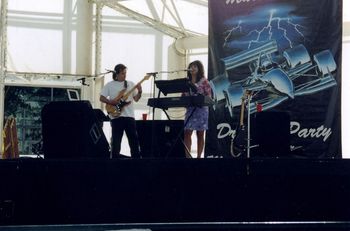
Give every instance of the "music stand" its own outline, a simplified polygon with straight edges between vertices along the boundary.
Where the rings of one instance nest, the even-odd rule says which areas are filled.
[[[187,78],[180,78],[182,79],[166,80],[159,80],[155,81],[155,83],[160,92],[162,92],[165,96],[170,93],[178,93],[191,92],[196,93],[197,91],[197,89],[195,85]]]

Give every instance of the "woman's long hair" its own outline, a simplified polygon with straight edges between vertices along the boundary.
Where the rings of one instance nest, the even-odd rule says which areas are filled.
[[[192,65],[193,67],[193,65],[198,67],[198,72],[196,76],[196,80],[195,81],[196,83],[200,81],[200,79],[205,77],[204,74],[204,67],[201,61],[197,60],[196,60],[192,62],[188,65],[188,70],[189,70]],[[190,71],[188,71],[187,72],[187,76],[192,82],[192,76]]]

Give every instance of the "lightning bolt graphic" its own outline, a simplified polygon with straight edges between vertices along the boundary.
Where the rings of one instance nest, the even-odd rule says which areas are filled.
[[[293,47],[293,41],[289,35],[288,37],[288,32],[293,30],[301,37],[305,39],[305,35],[301,32],[300,28],[306,28],[299,24],[293,23],[291,17],[281,17],[275,16],[278,11],[277,9],[270,9],[269,12],[269,16],[266,25],[259,29],[255,29],[248,32],[246,37],[253,36],[253,39],[248,40],[248,49],[252,47],[254,44],[264,42],[273,39],[275,30],[281,31],[281,35],[287,42],[289,47]],[[242,21],[239,21],[238,25],[234,27],[230,30],[226,31],[227,35],[224,39],[223,47],[226,47],[230,41],[230,37],[234,32],[238,30],[242,33],[242,29],[243,29],[241,25]],[[288,30],[289,29],[285,26],[288,25],[288,26],[293,28]],[[277,22],[274,25],[273,22]]]
[[[248,49],[250,48],[253,43],[256,43],[261,42],[260,39],[262,33],[266,30],[267,30],[269,35],[268,38],[271,39],[272,37],[272,28],[271,24],[273,20],[274,20],[273,15],[275,11],[276,10],[271,10],[270,12],[269,21],[268,19],[268,24],[265,26],[260,30],[256,30],[256,29],[248,33],[248,35],[249,35],[255,32],[256,34],[257,32],[257,37],[256,39],[249,42]]]
[[[286,40],[288,41],[290,49],[293,45],[292,42],[288,37],[287,34],[287,30],[280,26],[280,24],[282,20],[281,18],[278,18],[278,24],[277,22],[278,28],[279,29],[283,31],[283,35]]]
[[[305,37],[303,33],[298,29],[298,27],[305,28],[305,27],[299,24],[292,23],[290,18],[288,18],[287,21],[288,24],[293,26],[293,27],[298,34],[300,34],[301,37],[305,39]]]
[[[232,28],[231,30],[225,31],[225,35],[227,32],[227,36],[224,39],[223,47],[225,47],[227,45],[227,41],[228,41],[230,37],[233,32],[239,30],[241,33],[242,31],[242,29],[241,24],[242,22],[243,21],[239,20],[238,25]]]

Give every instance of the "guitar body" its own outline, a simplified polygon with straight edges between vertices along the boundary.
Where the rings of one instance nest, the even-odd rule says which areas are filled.
[[[244,124],[244,119],[245,101],[247,96],[249,96],[248,92],[246,91],[245,91],[243,96],[242,97],[241,105],[240,118],[239,126],[236,130],[236,136],[231,140],[230,149],[230,153],[233,157],[237,158],[240,157],[244,157],[247,152],[247,136],[248,134]]]
[[[245,152],[246,154],[247,140],[247,131],[244,125],[241,125],[236,131],[236,135],[234,139],[231,140],[230,151],[231,155],[236,158],[239,157],[244,157]]]
[[[121,100],[116,104],[118,105],[114,105],[106,104],[106,109],[107,113],[113,116],[114,117],[119,117],[121,114],[125,106],[129,105],[132,102],[128,101],[130,102],[123,101],[125,100]]]

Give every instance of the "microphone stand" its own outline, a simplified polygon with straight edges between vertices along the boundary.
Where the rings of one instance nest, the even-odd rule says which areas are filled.
[[[157,77],[158,72],[153,72],[151,73],[146,73],[149,75],[153,76],[153,86],[152,97],[155,98],[155,86],[156,88],[155,84],[155,80]],[[155,107],[153,107],[152,112],[152,120],[154,120],[155,116]],[[159,91],[158,98],[160,94],[160,93]]]
[[[247,161],[246,169],[247,175],[250,175],[250,165],[249,161],[250,157],[251,141],[251,133],[250,135],[251,128],[250,124],[251,125],[250,121],[251,117],[250,112],[251,114],[250,105],[250,104],[252,96],[252,92],[249,92],[247,100],[247,109],[248,107],[247,114],[248,114],[247,117],[247,157],[248,163]]]
[[[151,157],[154,157],[155,152],[154,154],[155,138],[155,121],[154,123],[155,115],[155,107],[153,107],[152,110],[152,114],[151,131]],[[155,86],[156,88],[155,80],[157,77],[158,72],[155,72],[151,73],[146,73],[149,74],[152,76],[153,76],[153,86],[152,97],[155,98]],[[159,90],[158,97],[159,99],[160,93],[160,92]]]
[[[250,130],[250,117],[251,119],[250,112],[250,106],[251,98],[251,94],[248,94],[247,106],[248,110],[247,125],[247,159],[251,158],[250,157],[250,141],[251,137]]]

